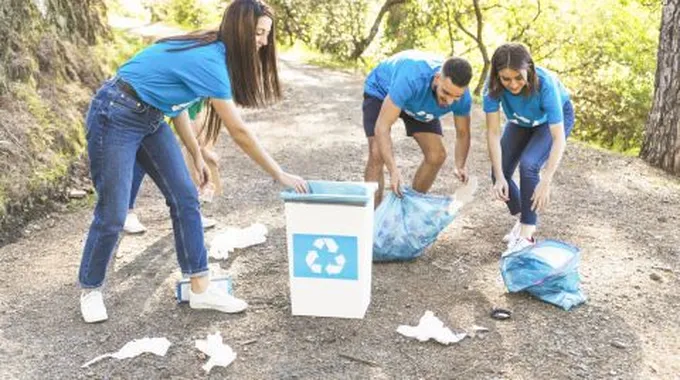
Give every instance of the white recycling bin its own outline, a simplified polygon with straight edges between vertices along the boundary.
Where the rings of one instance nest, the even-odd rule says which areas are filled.
[[[309,181],[310,193],[298,194],[291,190],[280,193],[285,203],[285,209],[291,307],[293,315],[352,318],[363,318],[370,303],[374,214],[374,194],[377,189],[377,183],[351,182]]]

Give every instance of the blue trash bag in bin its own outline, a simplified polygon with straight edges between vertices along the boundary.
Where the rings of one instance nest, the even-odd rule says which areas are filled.
[[[505,285],[510,292],[516,292],[525,291],[544,301],[568,310],[585,302],[587,298],[580,289],[580,277],[578,271],[578,267],[580,259],[580,251],[577,247],[555,240],[544,240],[532,246],[516,252],[511,253],[501,258],[501,272]]]
[[[406,186],[402,191],[403,197],[399,198],[391,191],[375,212],[373,256],[373,261],[403,261],[415,259],[421,255],[424,250],[435,241],[440,232],[454,220],[457,210],[450,207],[454,201],[454,197],[423,194],[418,192]]]
[[[291,202],[321,203],[332,204],[359,205],[366,205],[374,196],[374,192],[377,187],[376,183],[348,182],[311,180],[307,182],[309,193],[296,193],[294,189],[286,189],[279,194],[284,201]]]

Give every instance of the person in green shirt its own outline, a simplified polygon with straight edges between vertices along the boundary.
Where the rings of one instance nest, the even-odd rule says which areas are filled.
[[[204,136],[200,132],[206,116],[205,107],[206,100],[197,101],[187,109],[190,118],[192,122],[192,128],[198,140],[204,160],[210,171],[210,183],[201,190],[199,192],[204,200],[211,200],[214,195],[220,195],[222,190],[218,167],[218,158],[214,151],[214,143],[210,141]],[[147,228],[140,220],[135,210],[136,199],[144,177],[145,173],[140,164],[135,164],[128,211],[125,221],[123,229],[127,234],[141,234],[146,232]],[[202,215],[201,218],[204,230],[214,227],[217,223],[216,219],[209,218]],[[194,183],[198,185],[198,176],[193,169],[193,165],[187,165],[190,170]],[[185,160],[188,158],[185,151]]]

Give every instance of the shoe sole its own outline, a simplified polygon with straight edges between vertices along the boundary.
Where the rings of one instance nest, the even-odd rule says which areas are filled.
[[[96,323],[100,323],[108,320],[108,316],[105,316],[105,317],[92,320],[88,320],[84,318],[85,323],[91,324]]]
[[[225,313],[231,314],[235,314],[244,312],[247,308],[247,306],[242,309],[238,310],[234,310],[223,308],[216,307],[213,305],[195,304],[191,304],[190,302],[190,307],[191,309],[200,310],[212,310],[219,311]]]
[[[143,234],[148,230],[144,229],[146,230],[134,230],[136,231],[123,230],[125,234],[132,235],[139,235]]]

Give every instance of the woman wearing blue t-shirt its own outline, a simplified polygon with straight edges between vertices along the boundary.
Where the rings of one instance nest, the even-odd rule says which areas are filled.
[[[537,213],[544,210],[550,198],[550,186],[566,146],[566,139],[574,125],[574,110],[567,91],[553,73],[535,65],[526,47],[517,43],[509,43],[500,46],[493,54],[490,73],[483,101],[483,107],[486,114],[488,146],[492,167],[493,190],[496,197],[506,202],[511,214],[520,216],[514,227],[503,239],[509,244],[506,253],[520,250],[533,244],[537,221]],[[507,122],[501,138],[499,107],[503,108]],[[511,177],[519,164],[520,171],[520,184],[519,189]],[[545,163],[545,171],[540,172]]]
[[[91,102],[86,120],[88,148],[92,180],[99,196],[84,250],[79,272],[79,281],[83,291],[80,302],[82,315],[86,322],[99,322],[108,318],[101,291],[108,263],[118,240],[127,212],[134,166],[136,161],[154,181],[166,198],[172,220],[177,258],[183,274],[191,279],[190,306],[195,309],[213,309],[228,313],[244,311],[248,304],[209,282],[206,252],[200,218],[198,195],[172,130],[164,120],[164,115],[171,117],[177,133],[185,146],[203,186],[209,180],[209,173],[190,125],[187,108],[204,97],[212,100],[205,132],[208,137],[215,137],[222,122],[234,140],[257,164],[281,183],[302,192],[307,191],[303,178],[284,172],[263,148],[239,116],[235,106],[256,107],[267,105],[281,97],[277,71],[272,9],[260,0],[235,0],[226,10],[219,30],[166,38],[144,49],[120,68],[116,76],[101,87]]]

